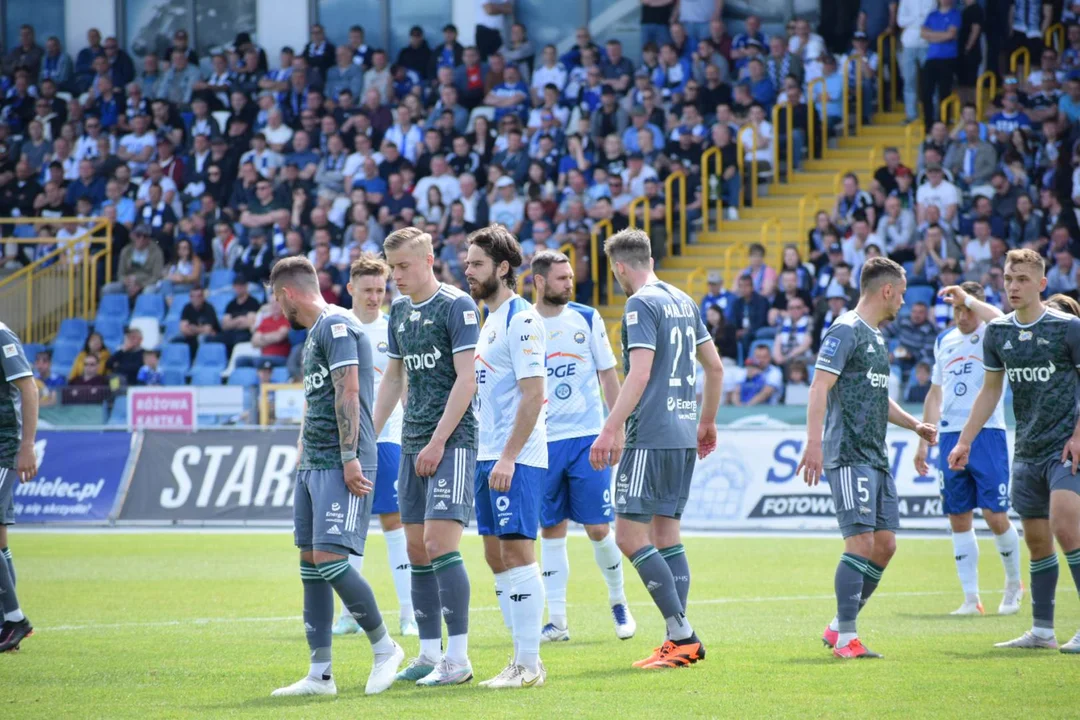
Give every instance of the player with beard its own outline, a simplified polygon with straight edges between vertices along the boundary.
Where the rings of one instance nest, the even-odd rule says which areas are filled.
[[[535,308],[543,320],[547,346],[547,429],[549,468],[541,506],[542,572],[550,620],[543,630],[543,643],[570,640],[567,618],[566,595],[570,570],[566,539],[569,520],[582,524],[592,544],[595,559],[607,586],[609,603],[618,639],[629,639],[637,629],[626,600],[620,552],[609,526],[613,518],[610,469],[593,470],[589,462],[589,450],[603,423],[603,402],[612,410],[619,392],[616,362],[600,313],[585,305],[570,301],[574,287],[574,272],[568,256],[547,249],[535,255],[531,265],[537,300]],[[681,555],[686,562],[681,544],[670,548],[657,548],[661,555]]]
[[[475,367],[480,438],[475,481],[475,501],[478,530],[483,539],[486,559],[495,576],[496,589],[503,618],[513,637],[514,653],[505,669],[482,685],[491,688],[515,688],[538,687],[546,682],[546,671],[539,658],[544,602],[544,588],[535,556],[535,540],[540,522],[540,505],[548,462],[545,409],[546,399],[545,341],[543,323],[532,305],[515,293],[515,271],[522,263],[521,245],[504,226],[493,224],[469,235],[465,274],[473,298],[486,304],[488,311],[475,352]]]
[[[810,392],[807,414],[807,442],[796,473],[803,473],[807,486],[816,487],[826,470],[845,547],[833,584],[837,599],[837,615],[825,630],[823,641],[838,658],[881,658],[862,644],[856,632],[856,616],[876,588],[896,548],[895,534],[899,526],[899,510],[895,481],[890,472],[886,440],[887,425],[891,423],[914,431],[927,443],[936,445],[937,427],[918,421],[889,397],[888,386],[890,368],[887,345],[879,327],[898,317],[907,283],[901,265],[881,257],[869,259],[861,271],[859,304],[833,322],[823,339]]]

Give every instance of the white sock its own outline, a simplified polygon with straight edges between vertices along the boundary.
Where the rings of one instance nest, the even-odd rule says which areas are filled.
[[[1018,587],[1021,583],[1021,562],[1018,531],[1012,523],[1004,534],[994,536],[994,541],[1002,561],[1005,570],[1007,586]]]
[[[468,663],[468,634],[461,634],[459,635],[452,635],[448,637],[448,643],[445,655],[448,659],[458,664],[464,664]]]
[[[331,662],[327,661],[328,662],[311,662],[309,668],[309,677],[320,680],[327,676],[331,676]]]
[[[600,541],[592,541],[594,556],[608,589],[610,605],[626,604],[622,559],[622,555],[616,543],[614,533],[610,532]]]
[[[372,643],[373,653],[378,660],[389,656],[394,652],[395,644],[388,631],[383,634],[381,639]]]
[[[838,618],[836,616],[830,621],[829,626],[829,630],[834,632],[838,632],[839,624]]]
[[[1055,637],[1055,632],[1053,628],[1031,627],[1031,633],[1037,637],[1043,639],[1050,639]]]
[[[15,610],[4,614],[3,617],[4,621],[17,622],[24,620],[25,616],[21,608],[16,608]]]
[[[567,551],[567,538],[541,539],[543,581],[548,607],[549,621],[561,629],[565,629],[567,625],[566,600],[569,572],[569,563]]]
[[[837,642],[836,647],[841,648],[846,647],[853,640],[857,639],[857,633],[840,633]]]
[[[538,672],[540,643],[544,605],[544,587],[537,564],[533,563],[527,566],[514,568],[508,571],[511,581],[511,614],[513,621],[513,634],[517,642],[517,664],[522,665],[531,672]]]
[[[496,595],[504,622],[504,626],[513,634],[513,623],[510,606],[511,602],[509,598],[512,585],[510,577],[510,571],[494,574]]]
[[[420,646],[420,656],[429,660],[436,661],[442,657],[441,637],[437,638],[431,638],[427,639],[421,638],[419,642]]]
[[[978,596],[978,568],[979,550],[975,531],[972,529],[965,532],[953,532],[951,536],[954,548],[954,554],[958,575],[965,595],[970,599],[974,596]]]
[[[413,621],[414,617],[411,594],[411,565],[407,553],[406,538],[404,528],[383,533],[387,545],[388,559],[398,599],[401,619]]]
[[[666,625],[666,634],[667,638],[673,641],[679,641],[687,639],[693,635],[693,629],[689,622],[685,616],[673,616],[665,619]]]
[[[355,569],[357,573],[362,574],[362,571],[364,556],[360,555],[350,554],[348,558],[350,566]],[[352,619],[352,615],[343,602],[341,610],[341,617]]]

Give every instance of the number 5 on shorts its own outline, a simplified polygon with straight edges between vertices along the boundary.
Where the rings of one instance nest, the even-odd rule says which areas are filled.
[[[866,485],[869,481],[869,478],[865,477],[857,477],[857,490],[860,503],[864,504],[868,503],[870,496],[870,492]]]

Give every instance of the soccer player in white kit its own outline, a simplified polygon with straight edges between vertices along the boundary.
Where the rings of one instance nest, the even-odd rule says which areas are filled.
[[[401,636],[418,636],[411,595],[411,567],[407,553],[406,540],[398,506],[397,481],[401,453],[402,407],[399,403],[387,421],[377,441],[378,463],[372,510],[372,514],[378,515],[386,542],[390,567],[399,603]],[[384,261],[370,253],[366,253],[351,264],[348,289],[353,301],[352,310],[371,343],[375,377],[374,391],[376,396],[388,362],[388,316],[382,310],[389,268]],[[337,635],[359,633],[359,625],[345,606],[332,631]],[[364,557],[360,555],[349,555],[350,564],[361,573]]]
[[[956,326],[938,335],[935,347],[935,362],[931,388],[925,399],[923,423],[938,424],[940,447],[937,464],[944,511],[950,520],[955,560],[965,599],[953,615],[975,615],[984,613],[978,590],[978,542],[972,525],[974,508],[978,507],[991,530],[1006,573],[1005,593],[998,609],[999,614],[1010,615],[1018,612],[1023,591],[1020,570],[1019,535],[1008,518],[1009,496],[1009,467],[1003,395],[999,400],[990,418],[974,440],[969,462],[963,470],[954,471],[949,468],[947,459],[971,413],[972,405],[984,381],[983,348],[987,323],[1004,314],[999,309],[984,302],[983,287],[973,281],[944,288],[938,294],[954,307]],[[915,458],[916,471],[925,476],[930,475],[927,443],[921,439]]]
[[[609,603],[618,639],[632,638],[637,627],[628,607],[624,590],[622,556],[609,525],[614,518],[610,468],[593,469],[589,461],[589,451],[603,424],[602,402],[613,408],[619,391],[616,361],[599,311],[571,301],[575,275],[567,255],[546,249],[533,258],[532,275],[536,293],[536,310],[543,319],[547,345],[547,428],[549,465],[540,514],[543,577],[550,621],[543,628],[543,642],[569,641],[566,605],[569,565],[566,540],[568,519],[582,524],[592,543],[594,556],[608,589]]]

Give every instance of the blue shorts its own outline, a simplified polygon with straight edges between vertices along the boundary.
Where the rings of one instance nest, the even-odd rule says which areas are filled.
[[[399,467],[401,455],[401,445],[389,442],[381,442],[377,444],[378,460],[377,472],[371,512],[374,516],[399,512],[397,485]]]
[[[557,525],[567,519],[586,525],[609,524],[614,516],[611,501],[611,469],[594,470],[589,461],[590,448],[597,436],[586,436],[561,440],[548,443],[549,467],[547,471],[540,516],[542,527],[547,528]]]
[[[478,531],[481,536],[516,534],[532,539],[536,539],[540,516],[540,503],[544,486],[546,469],[516,463],[509,493],[493,492],[489,486],[489,475],[497,461],[478,461],[476,465],[475,482],[475,508]]]
[[[978,508],[994,512],[1006,512],[1009,506],[1009,465],[1006,434],[1004,429],[984,429],[979,432],[971,446],[968,465],[962,471],[954,471],[948,468],[948,456],[960,437],[960,432],[944,433],[939,436],[939,477],[944,513],[950,515],[966,513]]]

